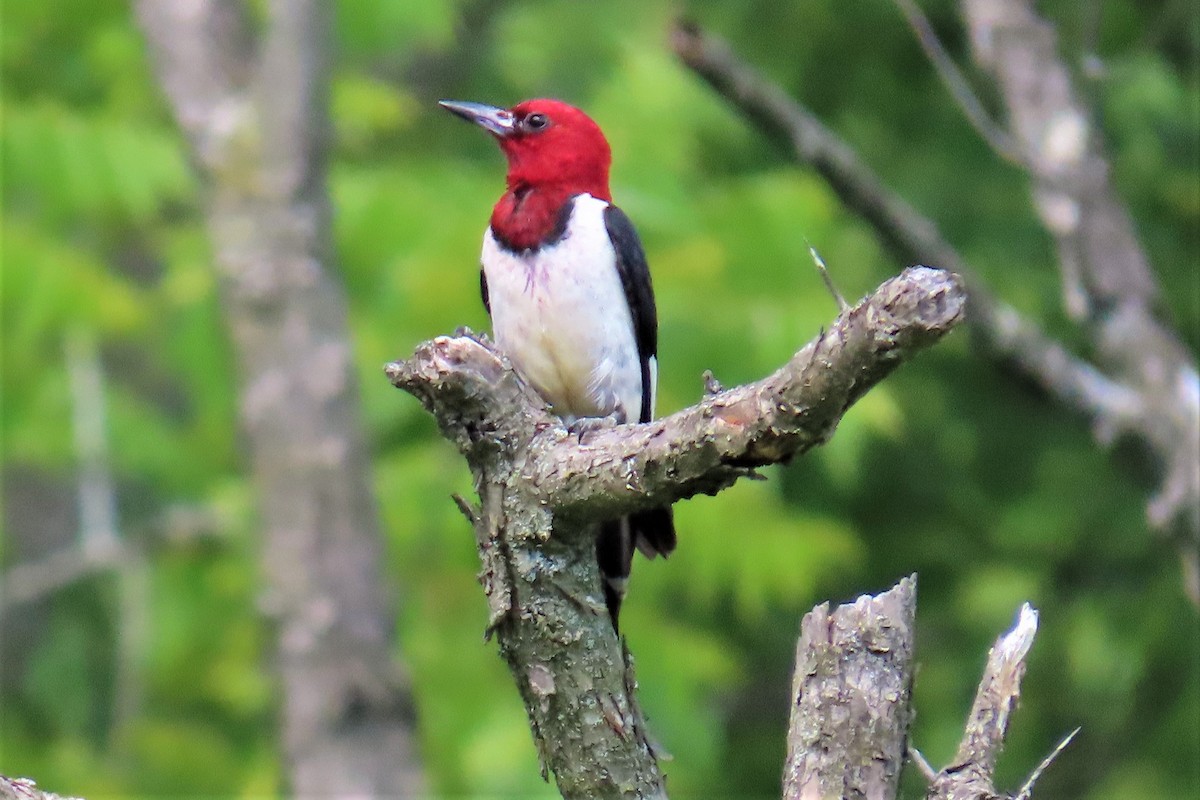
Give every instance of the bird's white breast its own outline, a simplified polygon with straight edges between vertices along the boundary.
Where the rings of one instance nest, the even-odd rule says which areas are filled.
[[[532,251],[512,252],[499,245],[489,228],[484,238],[482,264],[487,282],[494,337],[524,378],[564,417],[605,416],[621,410],[632,423],[638,421],[642,389],[641,370],[631,314],[616,265],[616,256],[604,220],[606,202],[585,194],[575,197],[573,210],[561,240]]]

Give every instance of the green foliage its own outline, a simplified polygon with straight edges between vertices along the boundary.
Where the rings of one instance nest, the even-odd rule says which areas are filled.
[[[504,665],[481,639],[485,616],[471,531],[448,497],[471,492],[469,473],[417,403],[387,386],[379,367],[430,336],[488,324],[478,299],[478,247],[489,208],[502,186],[502,160],[489,140],[436,109],[438,96],[506,103],[531,95],[561,96],[590,110],[614,145],[614,195],[640,227],[654,271],[661,323],[661,414],[695,402],[705,368],[728,385],[763,376],[836,314],[807,253],[814,245],[848,297],[864,293],[901,267],[816,175],[791,163],[669,56],[665,36],[679,3],[621,0],[599,9],[565,0],[396,2],[357,0],[338,4],[332,98],[336,266],[347,289],[377,492],[388,538],[388,572],[398,588],[400,650],[413,679],[430,782],[444,795],[546,797],[523,712]],[[937,764],[950,759],[987,647],[1026,599],[1042,610],[1042,626],[1001,774],[1010,789],[1072,727],[1084,731],[1043,780],[1045,797],[1180,797],[1200,790],[1200,680],[1194,655],[1198,618],[1182,598],[1173,550],[1147,533],[1137,458],[1100,452],[1080,423],[976,357],[959,337],[901,371],[853,409],[830,444],[757,482],[678,506],[679,550],[669,563],[638,562],[624,618],[654,736],[677,758],[668,766],[675,796],[777,796],[792,651],[800,615],[815,603],[882,589],[910,571],[920,573],[916,744]],[[108,442],[126,535],[146,538],[150,552],[147,629],[134,671],[142,701],[131,716],[116,709],[123,619],[115,575],[83,581],[23,610],[46,621],[0,683],[0,772],[29,774],[51,790],[88,795],[272,796],[281,784],[269,629],[259,615],[253,491],[238,449],[236,380],[187,154],[163,107],[126,3],[5,3],[3,50],[2,420],[4,475],[32,467],[69,489],[79,468],[64,347],[74,331],[98,339],[107,382]],[[991,155],[954,108],[890,4],[693,1],[683,9],[731,39],[735,47],[826,118],[887,181],[932,217],[1002,296],[1063,331],[1053,247],[1033,216],[1023,175]],[[1180,3],[1114,0],[1093,28],[1075,2],[1049,3],[1072,59],[1092,48],[1106,68],[1087,88],[1096,101],[1118,179],[1165,289],[1164,303],[1194,347],[1200,344],[1195,265],[1200,243],[1196,95],[1199,34]],[[213,510],[219,535],[200,544],[153,534],[171,508]],[[960,62],[966,59],[954,2],[924,3]],[[39,532],[11,527],[7,513],[3,556],[15,560]],[[472,39],[455,39],[468,16]]]

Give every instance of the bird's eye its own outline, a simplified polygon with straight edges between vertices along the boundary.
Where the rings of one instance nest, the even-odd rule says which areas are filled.
[[[549,120],[546,115],[539,113],[535,113],[525,117],[524,124],[529,131],[539,131],[544,129],[549,125]]]

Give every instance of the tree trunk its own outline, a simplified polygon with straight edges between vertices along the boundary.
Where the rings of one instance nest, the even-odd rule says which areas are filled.
[[[393,659],[393,613],[381,576],[382,543],[360,423],[344,297],[333,276],[325,165],[327,150],[328,8],[316,0],[278,0],[269,4],[264,34],[255,42],[246,7],[240,2],[143,0],[136,7],[155,56],[162,84],[205,177],[207,218],[229,331],[241,370],[241,417],[260,502],[263,533],[262,557],[267,583],[264,606],[277,625],[275,661],[282,681],[282,732],[291,792],[300,797],[391,797],[416,795],[421,786],[412,727],[412,707],[405,681]]]

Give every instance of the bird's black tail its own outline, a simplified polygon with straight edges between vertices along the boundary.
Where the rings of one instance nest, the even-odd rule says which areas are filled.
[[[640,551],[650,560],[659,554],[667,558],[674,550],[676,543],[676,535],[670,506],[653,509],[603,523],[597,539],[597,558],[600,570],[605,599],[615,630],[619,630],[618,625],[619,610],[626,591],[631,568],[634,548]]]

